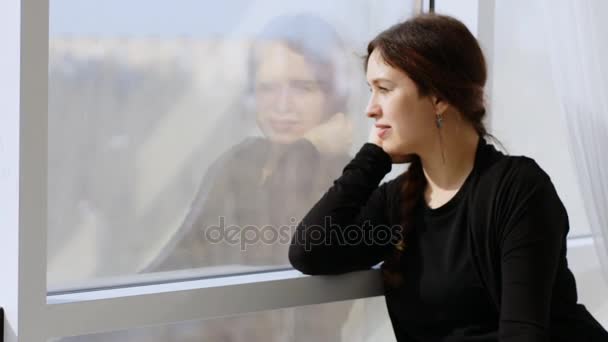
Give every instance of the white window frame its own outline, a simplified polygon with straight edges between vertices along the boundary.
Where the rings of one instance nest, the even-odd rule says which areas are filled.
[[[0,60],[0,214],[1,239],[0,244],[0,304],[5,310],[5,341],[37,342],[59,337],[125,329],[299,306],[379,296],[383,294],[378,268],[337,276],[305,276],[294,270],[272,272],[250,275],[227,276],[213,279],[193,280],[81,292],[48,295],[46,277],[47,253],[47,167],[49,0],[1,0],[0,5],[0,45],[2,49]],[[478,13],[478,36],[487,53],[490,70],[492,63],[494,8],[494,0],[475,1],[473,9]],[[429,0],[423,0],[424,8],[428,8]]]

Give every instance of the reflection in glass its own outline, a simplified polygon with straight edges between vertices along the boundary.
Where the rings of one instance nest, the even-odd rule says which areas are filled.
[[[235,264],[244,265],[288,265],[287,254],[290,239],[296,224],[348,162],[351,137],[341,139],[347,129],[346,118],[337,124],[332,118],[346,112],[346,94],[340,83],[339,67],[340,57],[344,55],[342,42],[335,31],[328,23],[313,15],[293,15],[273,19],[253,42],[249,58],[249,81],[252,100],[252,114],[262,136],[245,138],[218,158],[212,165],[202,181],[200,189],[182,226],[172,241],[146,271],[166,270]],[[330,147],[313,144],[306,136],[315,134],[323,135],[334,144]],[[232,123],[217,128],[230,135]]]
[[[154,1],[140,16],[115,15],[111,26],[107,20],[117,6],[132,14],[142,2],[124,3],[112,0],[94,6],[73,0],[59,0],[51,2],[49,65],[48,287],[52,290],[90,286],[137,274],[201,267],[193,274],[212,275],[287,266],[286,247],[293,226],[340,172],[350,156],[368,136],[369,123],[363,114],[367,95],[360,58],[366,42],[378,29],[412,14],[412,1],[387,0],[379,7],[366,0],[311,1],[301,4],[270,0],[258,1],[227,0],[212,12],[196,1],[175,6]],[[229,236],[210,229],[220,225],[237,233]],[[153,20],[163,13],[164,21]]]

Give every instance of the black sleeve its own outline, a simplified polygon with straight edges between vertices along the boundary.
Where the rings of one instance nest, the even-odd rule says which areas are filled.
[[[499,236],[502,285],[499,333],[501,342],[526,342],[549,341],[549,332],[552,292],[560,260],[565,257],[564,248],[565,239],[568,229],[568,220],[566,212],[548,176],[533,162],[528,162],[511,182],[508,193],[499,204],[502,212],[501,219],[503,228]]]
[[[300,222],[292,239],[289,251],[289,260],[295,268],[306,274],[337,274],[357,270],[367,269],[382,261],[392,239],[392,229],[388,225],[386,210],[387,197],[386,192],[387,184],[378,185],[382,179],[390,170],[392,165],[390,157],[379,147],[370,143],[366,143],[351,162],[345,167],[342,174]]]

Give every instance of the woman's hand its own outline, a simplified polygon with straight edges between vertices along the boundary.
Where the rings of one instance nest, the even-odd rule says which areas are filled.
[[[382,148],[386,153],[390,155],[393,164],[397,164],[408,163],[412,161],[413,155],[410,154],[406,155],[402,155],[392,154],[386,151],[383,146],[383,141],[378,135],[379,129],[373,124],[369,134],[368,143],[372,143]]]
[[[372,143],[382,148],[382,139],[378,136],[379,128],[374,125],[373,124],[368,138],[368,142],[371,143]]]
[[[345,114],[340,112],[334,115],[327,121],[312,129],[304,135],[304,138],[310,141],[321,153],[328,154],[347,154],[352,144],[353,132],[353,126],[350,120],[346,118]]]

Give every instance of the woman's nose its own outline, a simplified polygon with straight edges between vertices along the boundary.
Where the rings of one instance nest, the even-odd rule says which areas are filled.
[[[290,105],[292,95],[288,86],[283,86],[279,88],[278,93],[276,99],[276,107],[279,112],[286,112],[290,110],[291,108],[291,103]]]
[[[366,116],[370,118],[376,118],[380,116],[381,114],[381,109],[379,105],[375,102],[373,96],[370,96],[370,98],[366,107]]]

